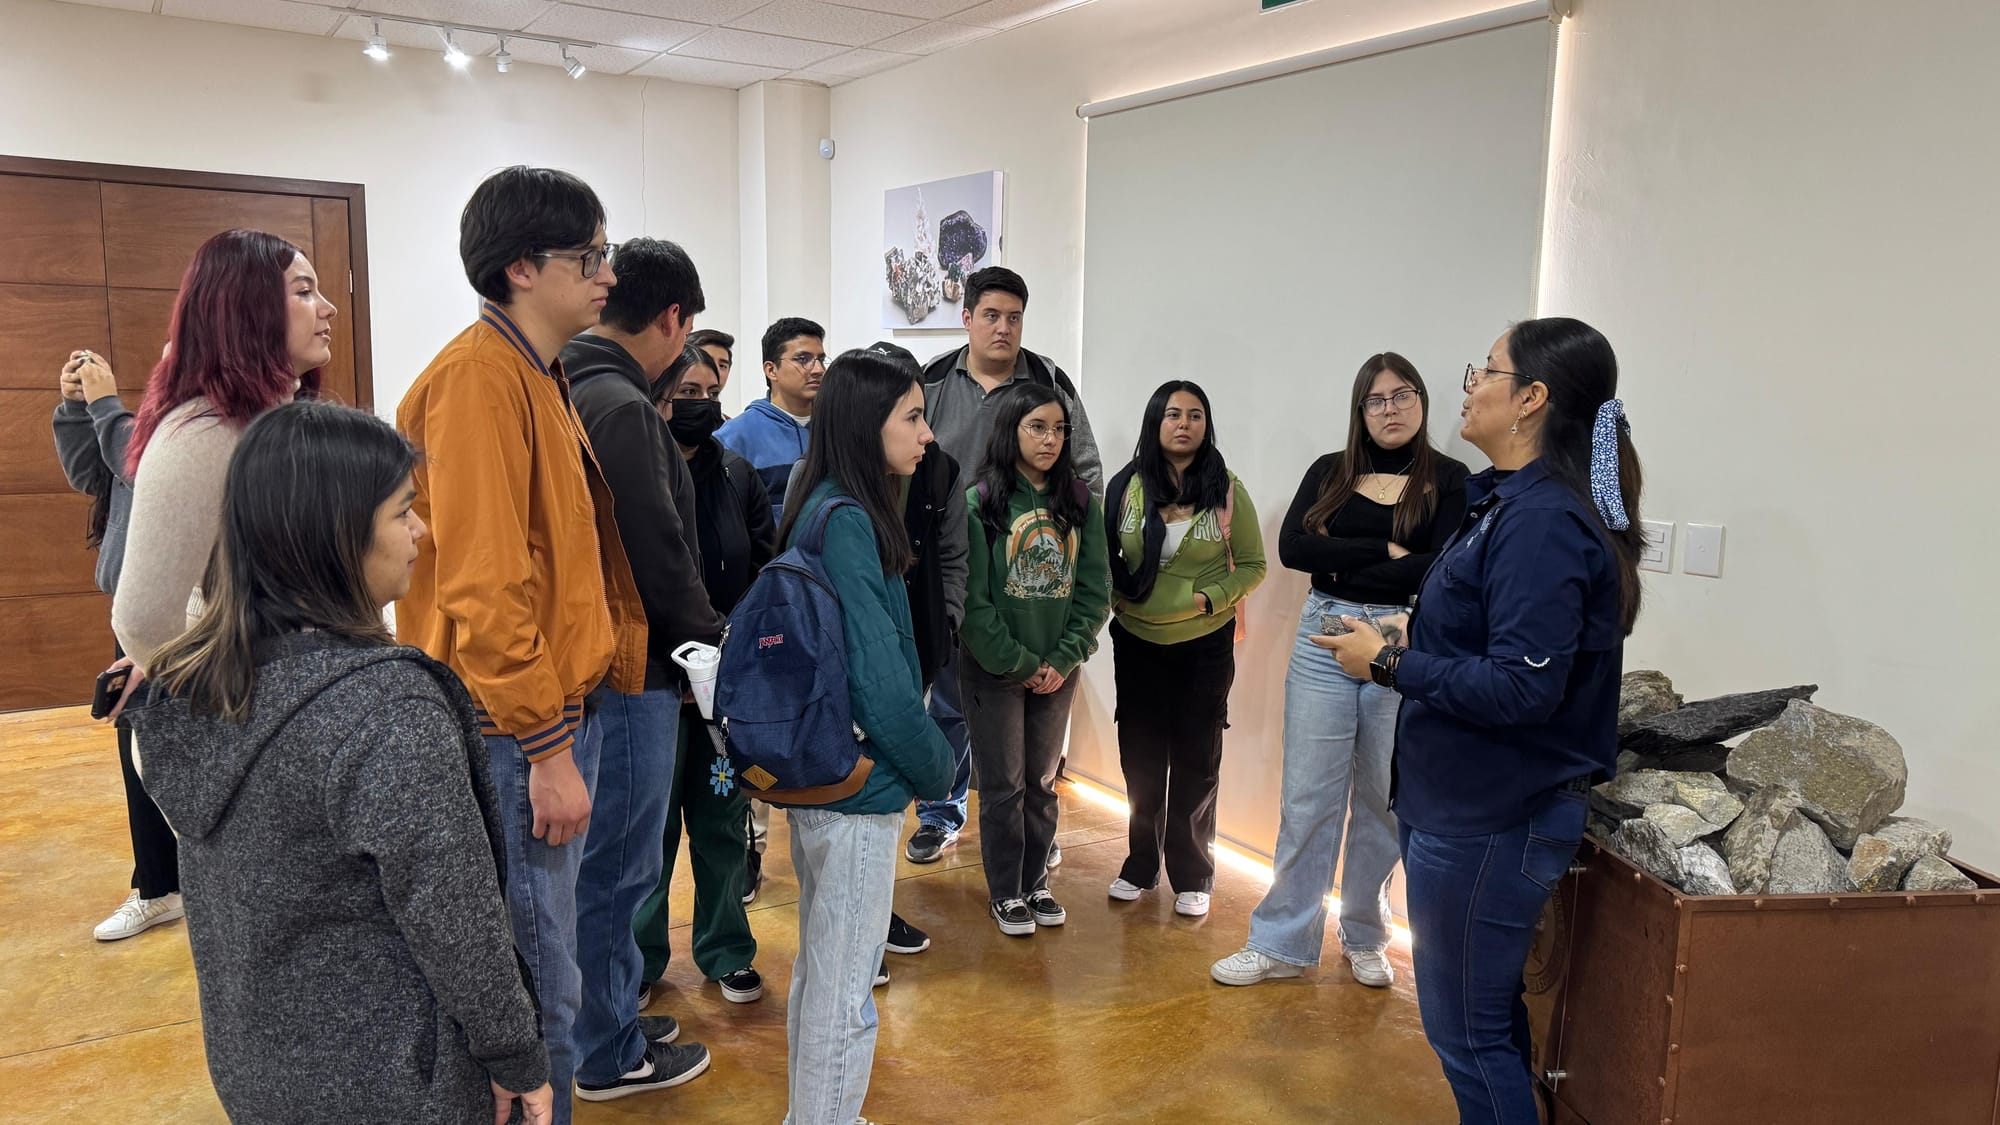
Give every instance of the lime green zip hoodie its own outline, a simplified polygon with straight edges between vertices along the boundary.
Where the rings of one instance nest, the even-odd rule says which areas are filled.
[[[1009,509],[1010,529],[1005,538],[994,540],[980,517],[981,502],[976,488],[967,489],[969,578],[961,642],[968,653],[990,674],[1026,682],[1044,661],[1066,678],[1096,650],[1098,635],[1108,615],[1111,598],[1102,506],[1093,495],[1082,525],[1059,537],[1041,492],[1018,473]]]
[[[1140,603],[1116,598],[1113,608],[1121,625],[1136,637],[1157,644],[1174,644],[1198,638],[1233,622],[1235,609],[1265,577],[1266,563],[1256,512],[1246,489],[1232,471],[1230,478],[1233,493],[1230,544],[1224,544],[1219,510],[1209,508],[1196,513],[1183,543],[1171,558],[1162,560],[1151,593]],[[1117,548],[1135,571],[1143,550],[1143,513],[1142,476],[1134,473],[1123,504]],[[1207,596],[1212,610],[1205,615],[1194,598],[1198,592]],[[1229,565],[1233,550],[1234,570]]]

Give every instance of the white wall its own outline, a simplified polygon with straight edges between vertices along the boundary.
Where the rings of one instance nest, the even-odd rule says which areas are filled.
[[[1999,73],[2000,7],[1989,0],[1939,0],[1913,19],[1864,0],[1579,0],[1565,31],[1557,79],[1552,197],[1541,311],[1581,316],[1605,331],[1622,356],[1622,386],[1647,472],[1647,516],[1727,525],[1724,578],[1655,575],[1627,666],[1666,668],[1690,696],[1799,682],[1821,683],[1820,703],[1879,722],[1902,741],[1911,770],[1907,811],[1953,828],[1959,855],[1991,870],[1999,866],[2000,696],[1993,689],[2000,604],[1992,583],[1994,428],[2000,409],[1991,325],[2000,237],[1993,184],[2000,180]]]
[[[761,368],[760,338],[765,328],[780,317],[800,316],[825,325],[830,313],[830,220],[829,163],[818,154],[819,141],[828,130],[829,92],[825,86],[784,80],[756,84],[738,93],[738,127],[741,194],[742,297],[735,365],[724,406],[733,414],[767,391]]]
[[[361,56],[358,43],[35,0],[0,1],[0,154],[361,183],[366,187],[375,402],[387,414],[438,347],[475,318],[477,303],[456,254],[458,213],[477,182],[497,167],[524,162],[566,168],[592,184],[606,205],[611,236],[653,235],[682,242],[702,272],[710,312],[697,322],[736,331],[738,299],[736,96],[732,91],[597,74],[573,82],[556,68],[523,64],[500,76],[483,60],[468,72],[454,72],[432,54],[406,50],[382,65]]]

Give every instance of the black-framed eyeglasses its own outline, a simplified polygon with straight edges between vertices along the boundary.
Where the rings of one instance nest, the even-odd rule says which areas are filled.
[[[574,260],[578,262],[580,275],[585,279],[593,278],[602,266],[611,262],[615,254],[615,246],[608,244],[601,246],[593,246],[579,251],[538,251],[527,256],[544,260],[553,259]]]
[[[1516,372],[1480,367],[1469,363],[1466,367],[1462,389],[1469,394],[1489,376],[1502,375],[1528,382],[1536,382],[1535,377]]]
[[[793,364],[804,370],[810,370],[816,367],[822,371],[826,369],[828,359],[824,353],[799,352],[788,357]]]
[[[1370,417],[1377,417],[1386,413],[1392,406],[1399,412],[1413,408],[1422,396],[1413,388],[1404,388],[1389,396],[1370,396],[1363,399],[1362,406],[1364,414]]]
[[[1021,427],[1030,437],[1038,441],[1044,441],[1053,436],[1059,441],[1066,441],[1073,427],[1066,423],[1051,424],[1036,420],[1023,422]]]

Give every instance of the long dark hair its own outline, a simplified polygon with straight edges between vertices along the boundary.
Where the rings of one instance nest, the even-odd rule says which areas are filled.
[[[294,398],[316,398],[320,385],[320,368],[297,376],[288,347],[285,278],[294,258],[304,253],[283,238],[262,231],[239,229],[217,233],[195,251],[176,298],[169,330],[169,348],[151,371],[128,451],[127,476],[135,478],[142,454],[167,414],[194,398],[205,397],[216,415],[239,428],[270,407]]]
[[[1019,430],[1027,415],[1052,402],[1062,407],[1064,424],[1069,422],[1066,406],[1052,388],[1035,383],[1023,382],[1004,389],[991,411],[993,423],[983,458],[975,478],[983,493],[978,516],[993,537],[1005,537],[1011,526],[1009,511],[1016,486],[1022,446]],[[1047,508],[1059,536],[1065,536],[1085,520],[1088,508],[1079,504],[1069,441],[1063,441],[1045,482],[1043,506]]]
[[[898,490],[886,468],[881,432],[898,401],[921,382],[917,374],[897,361],[860,348],[841,354],[829,367],[814,405],[809,444],[801,476],[789,487],[777,541],[785,545],[809,495],[828,478],[862,506],[872,521],[885,573],[903,574],[916,561],[900,509]]]
[[[1145,408],[1132,462],[1108,483],[1104,508],[1111,578],[1116,591],[1130,602],[1148,597],[1157,578],[1166,531],[1159,509],[1166,506],[1187,505],[1197,511],[1220,508],[1229,500],[1232,488],[1227,467],[1216,441],[1213,414],[1208,396],[1199,385],[1187,380],[1170,380],[1157,388]],[[1187,392],[1199,401],[1204,415],[1204,437],[1187,469],[1177,479],[1158,438],[1172,394]],[[1135,472],[1141,479],[1144,492],[1142,519],[1143,556],[1134,570],[1117,547],[1124,520],[1125,495]]]
[[[1424,420],[1408,447],[1411,455],[1405,488],[1393,511],[1392,534],[1399,543],[1415,537],[1434,516],[1439,500],[1437,481],[1439,456],[1428,433],[1430,401],[1426,384],[1413,364],[1399,353],[1385,352],[1371,356],[1361,365],[1352,388],[1349,430],[1344,457],[1324,481],[1319,494],[1302,521],[1306,530],[1324,534],[1333,517],[1353,498],[1359,478],[1376,471],[1373,454],[1381,452],[1368,433],[1364,404],[1378,376],[1386,370],[1418,392]]]
[[[1540,455],[1551,476],[1570,488],[1599,519],[1619,561],[1622,626],[1629,635],[1641,609],[1642,596],[1639,563],[1644,544],[1639,507],[1642,490],[1642,468],[1627,425],[1617,424],[1617,460],[1621,497],[1630,524],[1624,531],[1609,529],[1595,505],[1591,488],[1592,438],[1599,406],[1617,396],[1618,371],[1615,353],[1606,338],[1591,326],[1572,318],[1555,317],[1521,321],[1508,332],[1508,353],[1516,370],[1547,387],[1549,396],[1540,433]]]
[[[231,458],[225,481],[221,529],[204,585],[204,610],[194,625],[155,656],[154,679],[175,695],[189,699],[194,708],[240,722],[248,716],[255,686],[257,644],[270,638],[307,629],[388,645],[393,640],[366,585],[364,561],[372,545],[376,511],[411,474],[417,456],[392,427],[365,411],[324,403],[302,402],[273,408],[250,425]]]

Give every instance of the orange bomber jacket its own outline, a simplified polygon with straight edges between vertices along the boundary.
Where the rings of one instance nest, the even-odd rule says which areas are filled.
[[[450,342],[418,377],[398,408],[397,426],[418,451],[415,511],[428,527],[406,596],[396,604],[398,638],[448,665],[464,682],[477,705],[483,732],[513,737],[531,761],[571,750],[587,693],[605,680],[619,693],[638,694],[644,686],[647,622],[614,520],[611,496],[570,400],[561,365],[545,366],[503,308],[488,301],[479,320]]]

